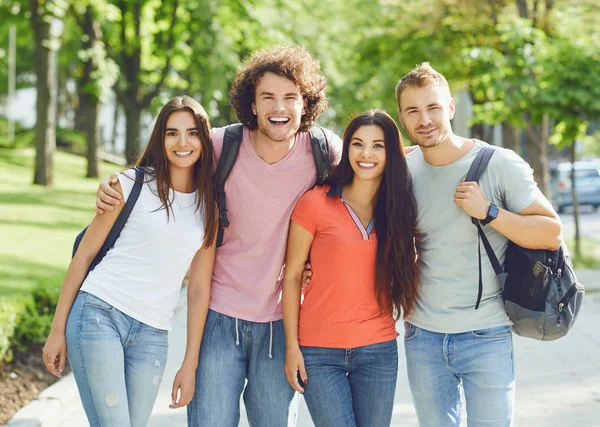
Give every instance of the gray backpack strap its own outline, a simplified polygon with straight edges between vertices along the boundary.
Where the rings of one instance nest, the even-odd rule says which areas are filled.
[[[331,168],[329,156],[329,147],[326,134],[323,128],[314,125],[309,131],[313,156],[316,168],[316,174],[317,176],[316,185],[322,185],[325,181]]]
[[[475,309],[478,309],[481,301],[483,289],[482,278],[481,249],[480,241],[482,242],[496,275],[502,274],[502,268],[485,233],[482,228],[478,219],[472,218],[472,223],[477,227],[478,233],[478,247],[479,269],[479,273],[478,296],[476,302]],[[471,165],[466,177],[464,181],[471,182],[478,182],[486,169],[495,150],[488,145],[484,145],[477,154]]]
[[[222,245],[224,231],[230,224],[227,214],[226,201],[224,186],[233,168],[237,158],[241,144],[243,135],[243,124],[234,124],[226,127],[224,135],[223,144],[221,155],[217,164],[217,169],[215,175],[215,183],[217,195],[219,214],[219,227],[217,239],[217,247]]]

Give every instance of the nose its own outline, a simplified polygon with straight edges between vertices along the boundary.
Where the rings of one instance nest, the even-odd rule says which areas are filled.
[[[431,120],[430,120],[429,116],[426,111],[424,111],[419,114],[419,120],[418,124],[422,126],[424,126],[430,123]]]

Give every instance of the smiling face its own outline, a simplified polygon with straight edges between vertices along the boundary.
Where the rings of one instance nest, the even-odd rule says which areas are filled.
[[[351,166],[354,172],[354,178],[365,180],[381,180],[385,168],[386,160],[385,137],[383,129],[377,125],[362,125],[354,133],[351,138],[348,150],[348,158]]]
[[[305,103],[299,88],[295,83],[287,78],[271,72],[266,72],[260,79],[255,92],[255,101],[252,105],[252,111],[257,118],[258,128],[261,133],[273,141],[280,142],[288,141],[295,136],[298,131],[304,111]]]
[[[194,115],[188,111],[175,111],[168,117],[165,128],[164,143],[164,147],[166,155],[170,168],[177,168],[186,169],[194,167],[202,153],[202,146],[199,132]]]
[[[410,86],[405,88],[400,95],[399,118],[410,138],[414,143],[425,149],[437,146],[446,140],[452,133],[450,121],[454,116],[455,108],[454,102],[447,87],[431,84],[423,87]]]

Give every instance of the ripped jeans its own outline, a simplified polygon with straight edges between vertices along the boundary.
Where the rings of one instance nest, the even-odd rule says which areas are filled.
[[[91,427],[139,427],[146,426],[154,405],[162,378],[167,357],[168,346],[167,331],[154,328],[138,321],[123,313],[104,301],[84,291],[80,291],[72,307],[66,326],[66,336],[68,357],[88,420]]]

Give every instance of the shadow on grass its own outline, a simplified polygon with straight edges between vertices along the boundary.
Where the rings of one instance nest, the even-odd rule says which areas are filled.
[[[27,155],[26,153],[5,148],[0,148],[0,162],[16,166],[23,167],[31,168],[33,165],[33,158]],[[33,171],[32,173],[31,179],[33,179]]]
[[[37,286],[60,287],[64,278],[65,272],[65,268],[54,267],[21,258],[9,256],[0,256],[0,296],[4,295],[8,296],[28,293]]]
[[[50,206],[89,213],[91,218],[93,214],[94,193],[74,190],[52,190],[45,193],[21,192],[0,192],[0,201],[4,204],[39,205]],[[73,204],[65,203],[65,200],[73,201]],[[83,204],[89,204],[89,207],[84,207]]]
[[[23,220],[0,220],[0,225],[17,226],[23,226],[34,227],[46,230],[51,229],[71,230],[73,231],[83,229],[87,224],[80,221],[70,221],[42,222]],[[91,221],[92,215],[90,215],[90,220],[88,223]],[[75,239],[75,235],[74,233],[73,239]]]

